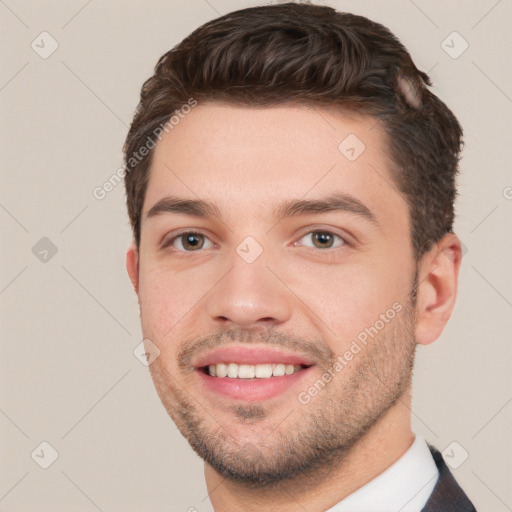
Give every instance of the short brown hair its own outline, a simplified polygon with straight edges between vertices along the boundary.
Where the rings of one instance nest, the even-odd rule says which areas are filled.
[[[327,6],[288,2],[284,4],[253,7],[232,12],[202,25],[159,59],[153,76],[144,83],[139,103],[124,146],[127,205],[136,244],[140,245],[140,226],[143,203],[150,170],[152,151],[145,158],[135,162],[129,158],[179,109],[192,98],[199,102],[211,100],[240,105],[267,107],[288,103],[340,108],[371,116],[378,120],[387,135],[389,156],[394,165],[393,174],[396,185],[408,202],[410,211],[411,239],[417,259],[452,229],[459,157],[462,146],[462,129],[455,116],[440,99],[426,87],[432,84],[427,74],[417,69],[406,49],[387,28],[362,16],[339,12]]]

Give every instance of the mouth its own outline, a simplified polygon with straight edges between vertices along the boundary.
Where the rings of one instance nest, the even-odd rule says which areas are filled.
[[[242,379],[266,379],[291,375],[309,366],[280,363],[270,363],[253,365],[234,363],[216,363],[199,369],[213,377],[221,378]]]
[[[297,354],[260,347],[223,347],[201,357],[194,365],[195,371],[204,387],[205,392],[217,398],[221,395],[224,398],[250,402],[266,400],[282,395],[291,393],[293,388],[301,381],[314,365],[312,361]]]

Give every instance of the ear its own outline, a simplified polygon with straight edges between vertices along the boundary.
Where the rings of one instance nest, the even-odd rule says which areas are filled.
[[[457,236],[450,232],[442,238],[428,253],[424,255],[420,264],[419,272],[416,308],[417,315],[416,322],[416,342],[420,344],[428,344],[434,341],[439,337],[452,313],[456,299],[458,283],[458,275],[462,257],[461,244]]]
[[[138,295],[139,287],[139,253],[137,248],[133,243],[129,248],[126,255],[126,265],[127,271],[135,291]]]

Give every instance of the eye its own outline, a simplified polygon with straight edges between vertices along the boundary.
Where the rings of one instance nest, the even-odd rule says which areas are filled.
[[[330,249],[340,247],[346,244],[346,241],[338,235],[328,231],[320,230],[316,230],[308,233],[299,240],[296,244],[303,245],[310,247],[321,249]],[[302,241],[309,238],[311,240],[313,245],[308,245],[307,243],[303,243]],[[337,239],[339,242],[335,245]]]
[[[197,251],[201,249],[207,249],[213,246],[212,242],[204,235],[200,233],[192,232],[186,232],[178,235],[174,237],[164,244],[164,248],[165,247],[171,246],[178,251],[187,252],[192,252]]]

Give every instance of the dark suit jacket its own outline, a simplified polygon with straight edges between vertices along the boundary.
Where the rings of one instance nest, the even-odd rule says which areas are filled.
[[[439,477],[433,491],[422,512],[475,512],[477,511],[464,492],[459,486],[445,463],[441,454],[438,450],[431,446],[429,446],[431,452],[437,466],[439,473]]]

